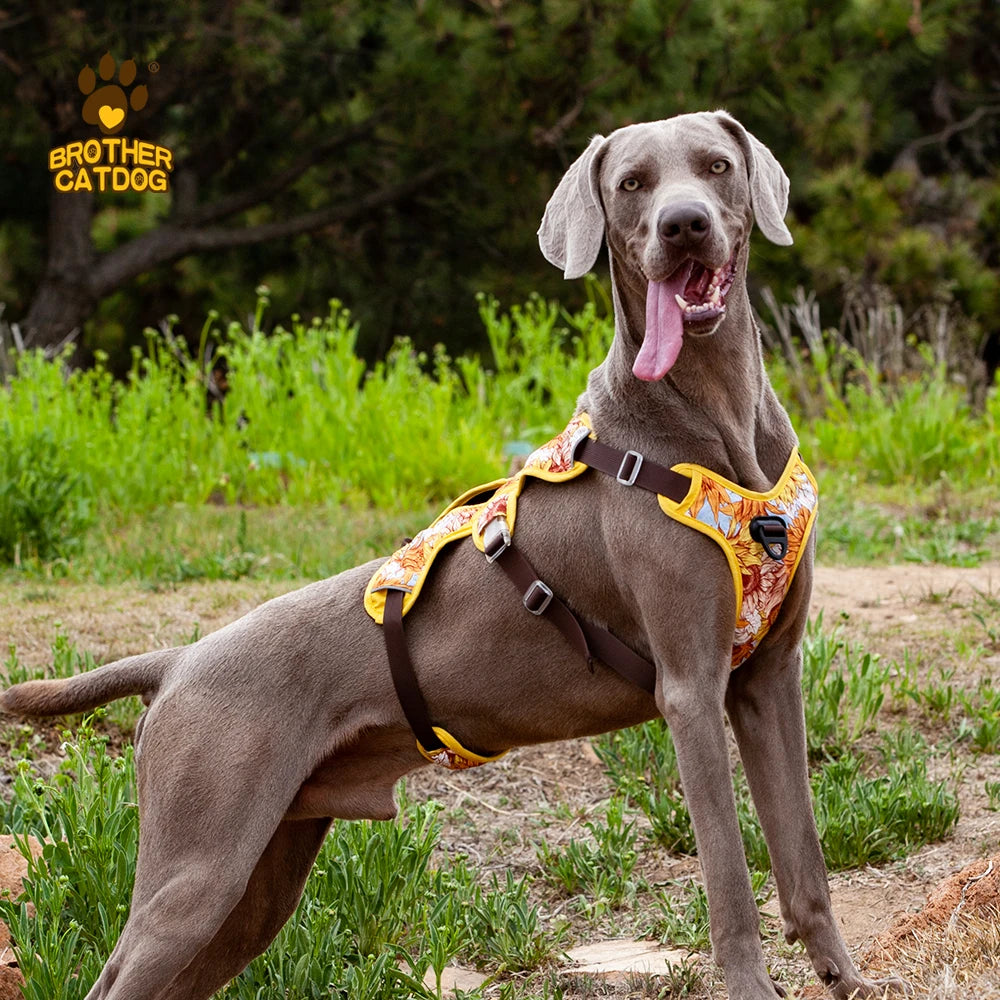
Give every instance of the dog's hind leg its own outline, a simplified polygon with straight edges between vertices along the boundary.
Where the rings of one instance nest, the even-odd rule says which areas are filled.
[[[727,696],[727,708],[770,855],[788,941],[803,940],[816,972],[838,1000],[854,997],[882,997],[886,989],[905,991],[905,985],[898,979],[871,981],[861,977],[850,958],[833,916],[826,869],[811,805],[801,684],[800,626],[771,639],[731,675]]]
[[[160,1000],[192,961],[218,938],[245,897],[263,856],[272,853],[257,877],[271,880],[276,856],[292,852],[294,867],[307,870],[326,824],[302,823],[276,836],[294,791],[308,775],[298,772],[309,764],[262,752],[263,745],[239,739],[239,728],[215,706],[211,726],[198,724],[190,702],[182,714],[151,713],[143,729],[137,764],[141,826],[139,852],[131,911],[121,937],[87,1000]],[[248,905],[243,918],[252,925],[253,907]],[[211,995],[189,991],[191,997]]]
[[[300,898],[309,873],[331,823],[329,819],[284,820],[279,826],[256,866],[241,900],[231,912],[214,937],[173,981],[162,996],[162,1000],[200,1000],[210,997],[266,949],[293,912]]]

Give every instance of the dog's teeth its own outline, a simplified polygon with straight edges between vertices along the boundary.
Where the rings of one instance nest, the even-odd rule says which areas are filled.
[[[687,310],[692,308],[686,300],[679,294],[675,294],[675,299],[679,307],[683,310]]]

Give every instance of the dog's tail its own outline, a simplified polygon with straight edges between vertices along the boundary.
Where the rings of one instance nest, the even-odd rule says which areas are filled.
[[[0,695],[0,710],[13,714],[31,717],[39,717],[70,714],[87,711],[114,700],[130,695],[140,695],[147,704],[159,688],[165,672],[177,659],[183,647],[174,647],[128,657],[83,674],[66,679],[28,681],[11,687]]]

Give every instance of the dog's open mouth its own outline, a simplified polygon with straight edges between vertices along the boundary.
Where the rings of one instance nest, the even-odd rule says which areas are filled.
[[[681,349],[685,324],[693,325],[717,321],[725,314],[725,298],[734,281],[738,246],[729,261],[715,271],[692,259],[686,261],[664,281],[648,280],[645,336],[633,367],[634,374],[640,379],[654,381],[661,379],[673,365]]]

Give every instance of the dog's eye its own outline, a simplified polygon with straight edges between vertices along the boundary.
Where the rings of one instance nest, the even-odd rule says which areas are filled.
[[[637,190],[641,187],[640,181],[633,177],[624,179],[619,187],[628,192],[633,192]]]
[[[729,168],[729,164],[727,160],[720,159],[713,162],[710,167],[711,172],[715,174],[720,174],[725,173]]]

